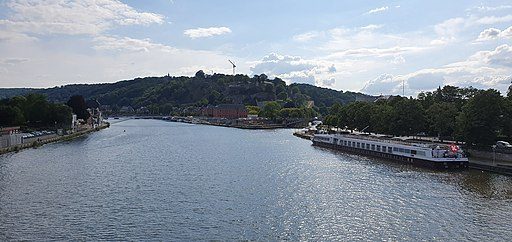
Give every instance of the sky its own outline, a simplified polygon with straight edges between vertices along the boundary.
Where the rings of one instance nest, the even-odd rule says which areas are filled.
[[[232,74],[232,67],[228,60],[235,61],[237,74],[256,75],[263,73],[270,77],[278,77],[289,83],[307,83],[344,91],[356,91],[376,95],[397,94],[416,95],[422,91],[429,91],[443,85],[470,86],[487,89],[493,88],[505,93],[512,80],[512,1],[434,0],[381,1],[301,0],[246,1],[226,0],[138,0],[0,0],[0,87],[51,87],[75,83],[103,83],[148,76],[185,75],[190,76],[201,70],[208,74],[215,73]]]

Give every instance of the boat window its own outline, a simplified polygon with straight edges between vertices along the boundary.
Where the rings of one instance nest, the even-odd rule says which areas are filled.
[[[357,148],[360,148],[360,144],[361,143],[357,142]]]
[[[381,146],[379,145],[377,145],[376,148],[377,151],[381,151]]]
[[[411,150],[407,149],[404,149],[404,152],[409,154],[410,152],[411,154]]]
[[[348,146],[351,146],[352,144],[352,142],[350,141],[348,141]]]
[[[393,149],[392,151],[392,147],[388,147],[388,153],[392,153]]]
[[[417,151],[415,150],[411,150],[411,154],[416,155],[417,153]]]
[[[386,146],[382,146],[382,152],[386,152]]]
[[[398,152],[400,150],[398,148],[394,147],[393,146],[393,151]]]
[[[373,143],[371,146],[371,150],[375,150],[375,145]]]
[[[401,148],[398,148],[398,152],[403,153],[405,152],[405,149]]]
[[[370,144],[366,144],[366,149],[370,150],[368,149],[370,149]]]

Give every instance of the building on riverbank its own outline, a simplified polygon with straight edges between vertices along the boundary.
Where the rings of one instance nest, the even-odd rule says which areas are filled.
[[[222,118],[230,119],[247,118],[248,114],[248,111],[244,105],[238,104],[219,104],[221,105],[213,106],[209,106],[202,109],[201,112],[202,115],[207,117]]]
[[[20,144],[22,143],[22,136],[23,136],[20,132],[20,127],[7,127],[3,128],[0,128],[0,148],[4,148]]]

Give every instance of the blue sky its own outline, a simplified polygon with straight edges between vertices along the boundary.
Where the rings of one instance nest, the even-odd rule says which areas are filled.
[[[267,1],[214,1],[154,0],[150,1],[86,0],[77,1],[67,0],[36,1],[32,0],[0,0],[0,87],[49,87],[73,83],[101,83],[146,76],[181,75],[193,75],[199,68],[208,73],[231,73],[230,59],[237,63],[237,72],[249,75],[264,73],[272,77],[279,77],[290,83],[295,82],[308,83],[340,90],[360,91],[371,94],[400,94],[404,85],[408,95],[414,95],[421,91],[431,90],[443,85],[474,86],[480,88],[494,88],[504,92],[512,81],[512,3],[508,1],[296,1],[287,0]]]

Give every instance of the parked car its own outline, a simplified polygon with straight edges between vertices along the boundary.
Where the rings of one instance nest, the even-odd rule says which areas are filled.
[[[496,144],[496,148],[499,149],[503,149],[505,150],[512,149],[512,145],[509,143],[505,141],[497,141]]]

